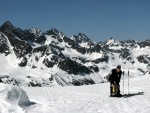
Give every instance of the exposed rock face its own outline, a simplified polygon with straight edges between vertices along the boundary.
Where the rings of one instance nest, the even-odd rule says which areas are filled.
[[[66,59],[61,61],[60,61],[58,65],[59,68],[69,73],[69,74],[73,74],[77,75],[78,74],[82,76],[83,75],[92,73],[92,71],[90,69],[83,65],[76,62],[77,61],[73,61],[70,59]]]

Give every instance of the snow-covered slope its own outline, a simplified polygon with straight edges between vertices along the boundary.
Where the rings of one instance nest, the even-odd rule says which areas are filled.
[[[32,99],[34,102],[35,100],[37,104],[38,105],[33,107],[32,111],[34,112],[34,109],[37,113],[40,112],[44,111],[45,113],[49,113],[50,111],[54,113],[105,113],[149,113],[150,111],[150,90],[149,92],[150,85],[150,81],[149,83],[150,76],[148,75],[144,75],[146,76],[141,76],[134,78],[133,77],[130,81],[130,86],[129,91],[131,94],[140,92],[144,92],[144,95],[138,95],[132,96],[128,98],[113,98],[109,97],[109,90],[110,86],[109,83],[106,83],[97,85],[73,87],[74,86],[51,88],[31,88],[34,90],[30,91],[28,88],[24,88]],[[128,93],[128,82],[126,78],[125,83],[125,93]],[[123,83],[121,80],[121,94],[123,89],[122,85]],[[35,93],[41,90],[43,90],[43,93]],[[41,111],[38,111],[39,105]],[[127,76],[126,73],[125,76]],[[40,97],[39,101],[38,99]],[[38,98],[37,95],[39,96]]]
[[[0,64],[4,64],[0,68],[0,72],[1,78],[4,83],[12,84],[22,86],[39,86],[37,87],[46,86],[55,86],[62,85],[60,86],[75,85],[79,85],[101,83],[105,81],[104,78],[110,71],[111,69],[116,67],[118,64],[122,65],[122,69],[127,72],[129,69],[132,76],[136,76],[145,74],[148,70],[150,57],[150,40],[139,42],[132,40],[122,41],[118,41],[112,38],[109,39],[104,42],[100,42],[96,43],[92,42],[84,33],[80,33],[69,38],[61,32],[54,28],[45,32],[43,32],[37,28],[33,29],[23,30],[19,28],[14,27],[8,20],[0,28]]]
[[[30,102],[30,101],[25,91],[20,88],[16,86],[5,85],[1,83],[0,86],[0,100],[1,98],[0,103],[0,113],[25,113],[24,110],[25,108],[30,106],[35,104],[33,103],[35,102]]]
[[[140,92],[144,92],[144,95],[135,95],[128,98],[123,98],[109,97],[109,90],[110,86],[109,83],[106,83],[94,85],[75,86],[57,87],[39,87],[41,88],[33,87],[22,87],[27,94],[30,100],[35,103],[29,106],[23,107],[18,106],[18,104],[16,104],[18,100],[18,96],[16,97],[20,91],[20,89],[16,88],[8,87],[4,85],[0,84],[0,98],[1,96],[0,111],[2,113],[13,113],[11,112],[18,113],[149,113],[150,111],[150,84],[149,79],[150,81],[150,77],[148,74],[143,76],[138,76],[130,79],[130,86],[129,91],[131,94]],[[128,82],[126,78],[125,81],[125,93],[128,93]],[[123,86],[122,88],[123,83],[121,79],[120,87],[121,85],[121,93],[123,93]],[[4,93],[6,93],[10,96],[7,97]],[[125,79],[127,76],[127,74],[125,74]],[[12,101],[13,99],[13,103],[11,103]],[[24,91],[23,94],[25,94]],[[27,97],[26,94],[25,97]]]

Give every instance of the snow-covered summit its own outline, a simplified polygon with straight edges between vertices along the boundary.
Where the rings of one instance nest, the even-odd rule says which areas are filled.
[[[29,29],[29,32],[35,34],[36,36],[40,36],[44,33],[38,28],[32,28],[34,29]]]
[[[121,44],[119,41],[111,37],[111,38],[106,41],[106,45],[117,45]]]

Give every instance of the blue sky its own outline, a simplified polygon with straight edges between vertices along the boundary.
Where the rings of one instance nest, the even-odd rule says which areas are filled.
[[[150,39],[150,0],[0,0],[0,26],[4,22],[8,20],[12,22],[14,26],[19,27],[23,29],[32,28],[38,28],[44,31],[46,31],[52,28],[55,28],[67,35],[69,37],[76,35],[80,32],[84,33],[92,40],[97,42],[99,41],[103,41],[111,37],[119,40],[123,40],[132,39],[141,41],[143,40]]]

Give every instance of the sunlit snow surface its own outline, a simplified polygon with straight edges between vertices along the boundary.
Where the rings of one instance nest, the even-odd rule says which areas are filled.
[[[11,87],[6,85],[0,84],[0,100],[1,98],[0,107],[0,113],[149,113],[150,111],[150,84],[149,79],[150,81],[150,77],[149,75],[146,75],[137,77],[130,79],[130,85],[129,92],[131,93],[144,92],[144,95],[138,95],[127,98],[123,98],[109,97],[109,83],[104,83],[102,84],[81,86],[51,87],[32,88],[26,87],[22,87],[24,91],[17,87]],[[125,81],[125,91],[123,92],[127,93],[128,91],[127,78]],[[18,103],[19,98],[22,99],[22,106],[19,106]],[[22,91],[23,91],[24,96],[20,97],[17,95],[22,93]],[[122,85],[123,83],[121,80],[121,94],[123,89]],[[24,106],[27,100],[28,106]],[[30,102],[31,101],[36,104],[30,104]],[[28,94],[30,100],[30,101],[29,101],[27,97]],[[26,96],[25,91],[24,93],[25,90],[27,94]]]
[[[20,88],[16,86],[6,85],[1,83],[0,86],[0,113],[20,113],[24,112],[24,109],[34,104],[32,101],[31,103],[25,91]]]

